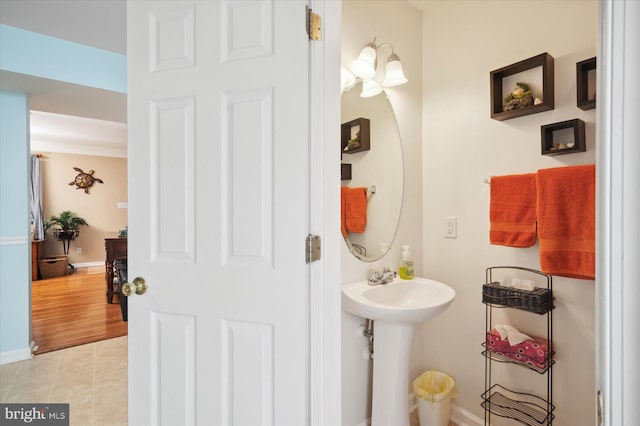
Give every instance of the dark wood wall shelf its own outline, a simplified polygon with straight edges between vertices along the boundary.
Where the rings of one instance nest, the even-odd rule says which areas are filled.
[[[490,72],[491,106],[491,118],[500,121],[554,109],[554,58],[545,52],[541,54],[499,69]],[[502,79],[538,67],[542,67],[542,103],[518,109],[507,111],[503,111],[503,103],[504,97]]]
[[[341,153],[348,154],[370,150],[370,120],[365,118],[357,118],[357,119],[341,124]],[[358,132],[360,132],[360,146],[357,148],[345,150],[348,144],[348,141]]]
[[[585,122],[579,119],[574,119],[541,126],[541,151],[542,155],[555,155],[579,152],[586,152],[585,133]],[[566,129],[573,129],[573,135],[565,140],[561,140],[555,133]]]
[[[577,107],[584,110],[596,109],[596,103],[595,79],[596,65],[596,57],[594,57],[580,62],[579,61],[576,65]],[[589,88],[590,74],[593,74],[591,90]]]
[[[341,180],[351,180],[352,178],[352,165],[348,163],[341,163]]]

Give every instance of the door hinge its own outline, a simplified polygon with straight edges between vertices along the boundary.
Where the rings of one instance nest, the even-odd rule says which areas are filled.
[[[312,40],[317,41],[321,40],[321,30],[322,24],[320,15],[314,13],[312,9],[306,6],[306,28],[309,39]]]
[[[603,426],[604,424],[604,398],[602,393],[599,389],[597,392],[597,425],[599,426]]]
[[[306,263],[309,263],[320,260],[321,256],[321,238],[317,235],[313,235],[309,234],[306,238]]]

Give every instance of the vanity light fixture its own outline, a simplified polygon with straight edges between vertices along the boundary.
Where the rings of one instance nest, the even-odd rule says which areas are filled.
[[[407,83],[407,79],[403,72],[399,56],[394,51],[393,46],[389,43],[383,43],[376,45],[376,41],[374,37],[374,41],[366,45],[361,51],[357,58],[350,63],[350,71],[357,77],[361,78],[363,82],[363,89],[360,97],[367,97],[374,96],[382,92],[383,87],[391,87]],[[381,85],[373,79],[377,71],[377,52],[382,46],[387,46],[391,48],[391,53],[388,58],[385,71],[385,79]]]

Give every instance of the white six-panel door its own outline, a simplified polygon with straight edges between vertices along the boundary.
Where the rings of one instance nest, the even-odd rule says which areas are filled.
[[[129,297],[129,425],[303,425],[307,423],[308,376],[308,268],[305,263],[304,242],[308,227],[308,43],[305,31],[305,1],[128,1],[129,241],[129,281],[140,275],[149,284],[146,294]]]

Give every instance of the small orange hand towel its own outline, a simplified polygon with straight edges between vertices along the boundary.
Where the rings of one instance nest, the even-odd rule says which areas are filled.
[[[490,212],[490,243],[494,245],[501,245],[513,247],[529,247],[534,245],[536,240],[536,178],[534,173],[491,177]]]
[[[595,279],[595,165],[581,165],[538,170],[537,177],[537,186],[538,190],[537,203],[539,250],[541,270],[547,274],[583,279]]]
[[[357,233],[362,233],[365,229],[367,217],[367,193],[366,188],[362,187],[351,188],[345,187],[344,197],[345,215],[345,227],[347,231]]]

